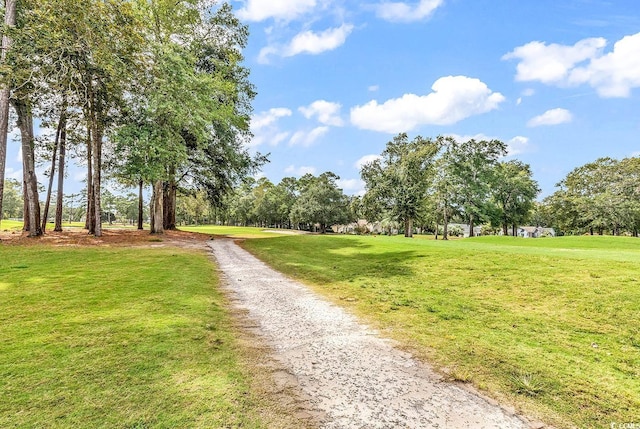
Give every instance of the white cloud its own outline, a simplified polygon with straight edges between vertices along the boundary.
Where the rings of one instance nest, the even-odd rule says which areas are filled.
[[[306,174],[310,174],[315,175],[316,171],[317,171],[315,167],[309,166],[304,166],[296,167],[293,165],[289,165],[284,171],[285,173],[292,174],[299,176],[302,176]]]
[[[547,125],[556,125],[571,122],[572,118],[573,118],[571,112],[565,109],[559,108],[555,108],[547,111],[542,114],[535,117],[528,121],[527,126],[532,127],[542,126]]]
[[[300,145],[306,147],[310,146],[318,139],[324,135],[329,131],[329,127],[325,126],[321,126],[315,128],[310,131],[299,131],[293,134],[289,142],[290,145]]]
[[[271,108],[273,109],[253,115],[251,119],[251,130],[254,135],[249,145],[253,147],[267,143],[273,145],[277,145],[289,136],[289,132],[281,132],[277,126],[277,122],[280,118],[287,117],[292,115],[292,110],[285,108]]]
[[[528,88],[522,91],[522,96],[525,97],[529,97],[534,95],[535,94],[535,90],[531,88]]]
[[[318,2],[315,0],[247,0],[244,7],[238,10],[237,14],[239,18],[249,21],[262,21],[271,18],[287,21],[293,20],[311,11],[316,8]]]
[[[640,87],[640,33],[625,37],[614,44],[613,51],[605,55],[592,59],[589,65],[572,70],[569,80],[570,83],[575,84],[587,83],[598,91],[599,95],[603,97],[629,97],[632,88]]]
[[[507,141],[507,146],[508,156],[513,156],[530,151],[531,147],[529,142],[529,138],[522,136],[517,136]]]
[[[309,30],[298,34],[293,38],[289,44],[284,50],[282,55],[286,57],[294,56],[302,53],[306,53],[316,55],[326,51],[334,50],[345,43],[346,39],[353,29],[353,25],[348,24],[344,24],[336,28],[330,28],[322,32],[318,33]]]
[[[409,22],[422,20],[431,16],[434,11],[444,3],[444,0],[421,0],[416,4],[412,5],[404,2],[384,2],[376,6],[376,12],[377,16],[385,20],[395,22]]]
[[[344,123],[340,116],[341,105],[338,103],[329,102],[324,100],[318,100],[307,106],[300,107],[299,110],[307,119],[311,119],[312,117],[316,116],[319,122],[326,125],[335,126],[342,126]]]
[[[13,179],[22,182],[23,178],[23,170],[21,169],[15,170],[14,168],[10,167],[6,167],[5,176],[6,179]]]
[[[378,159],[382,159],[380,155],[372,154],[368,154],[370,155],[365,155],[356,161],[354,165],[358,170],[361,170],[364,165],[372,162]]]
[[[274,55],[285,57],[290,57],[304,53],[313,55],[317,55],[323,52],[334,50],[343,45],[354,27],[349,24],[345,24],[336,28],[330,28],[324,31],[317,33],[310,30],[299,33],[286,45],[272,45],[262,48],[258,57],[258,62],[265,64],[269,63],[269,58]]]
[[[522,46],[503,56],[504,60],[515,59],[521,60],[516,67],[517,71],[516,81],[538,81],[549,84],[554,83],[560,83],[567,80],[571,69],[580,63],[596,56],[606,46],[606,40],[602,38],[590,38],[582,40],[571,46],[553,44],[547,45],[543,42],[535,41]]]
[[[449,76],[438,79],[432,86],[433,92],[427,95],[420,96],[413,94],[406,94],[399,98],[389,100],[381,104],[374,100],[362,106],[357,106],[351,109],[351,122],[359,128],[390,133],[404,132],[409,131],[421,125],[450,125],[471,116],[481,114],[496,109],[505,99],[502,94],[491,91],[486,84],[478,79],[461,76]]]
[[[522,46],[503,56],[503,59],[518,59],[516,81],[539,81],[546,84],[564,87],[587,84],[594,88],[601,97],[629,97],[632,89],[640,86],[640,33],[624,37],[615,43],[611,52],[604,54],[603,52],[608,42],[603,38],[590,38],[581,40],[572,46],[555,44],[547,44],[535,41]]]
[[[345,193],[349,194],[360,195],[364,195],[365,191],[365,184],[362,180],[358,179],[339,179],[336,183],[338,187],[342,189]]]
[[[529,138],[522,136],[516,136],[505,142],[507,146],[507,156],[514,156],[523,153],[530,152],[534,149],[531,147]],[[450,134],[449,136],[453,138],[457,143],[462,143],[473,139],[477,141],[488,141],[496,139],[496,137],[491,137],[481,133],[474,135],[464,135]]]
[[[368,91],[373,92],[377,92],[379,89],[379,85],[372,85],[368,87]]]

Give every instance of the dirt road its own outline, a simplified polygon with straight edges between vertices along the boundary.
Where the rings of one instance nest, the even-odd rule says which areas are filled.
[[[255,331],[274,351],[274,357],[297,383],[314,408],[322,412],[321,428],[529,428],[523,420],[473,393],[442,380],[429,368],[413,359],[409,354],[395,349],[390,341],[382,338],[341,309],[329,303],[302,285],[271,269],[228,239],[218,239],[209,242],[236,305],[247,311],[247,315],[256,325]]]

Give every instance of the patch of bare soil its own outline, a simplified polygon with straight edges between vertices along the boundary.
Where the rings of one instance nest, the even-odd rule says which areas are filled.
[[[103,229],[102,237],[95,237],[88,234],[86,230],[77,228],[65,228],[62,232],[46,231],[45,235],[38,237],[28,237],[26,233],[16,232],[0,232],[0,243],[7,245],[38,245],[45,244],[57,246],[92,246],[151,247],[175,246],[185,248],[196,248],[205,249],[205,242],[211,239],[210,235],[181,231],[166,231],[162,234],[150,234],[148,230],[124,229]]]

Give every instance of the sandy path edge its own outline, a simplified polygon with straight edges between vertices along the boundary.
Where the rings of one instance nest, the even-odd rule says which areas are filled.
[[[274,357],[296,381],[300,389],[314,408],[324,413],[320,427],[327,428],[523,428],[531,427],[522,418],[471,392],[444,381],[428,367],[414,359],[410,354],[395,349],[390,341],[379,337],[376,332],[361,324],[345,311],[326,301],[302,285],[273,270],[229,239],[218,239],[208,242],[236,307],[246,311],[247,317],[256,323],[255,334],[263,338],[273,351]]]

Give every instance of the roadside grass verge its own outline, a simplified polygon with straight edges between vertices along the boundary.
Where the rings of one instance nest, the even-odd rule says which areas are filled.
[[[263,418],[262,400],[252,393],[248,370],[244,365],[223,296],[216,289],[218,281],[214,266],[204,253],[174,248],[145,249],[115,248],[76,248],[0,245],[0,427],[107,427],[136,428],[287,427],[281,421]]]
[[[313,236],[294,236],[260,240],[248,240],[242,245],[275,268],[308,284],[337,303],[350,309],[376,327],[430,361],[453,379],[473,384],[500,400],[516,404],[523,412],[560,427],[609,427],[612,422],[637,422],[640,402],[640,239],[612,237],[579,237],[529,240],[497,237],[450,241],[410,240],[401,237]]]

